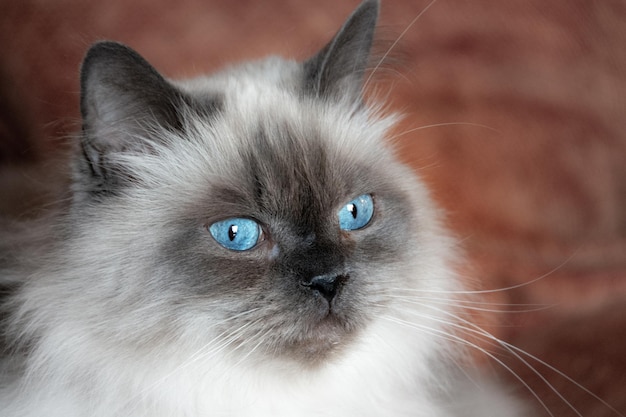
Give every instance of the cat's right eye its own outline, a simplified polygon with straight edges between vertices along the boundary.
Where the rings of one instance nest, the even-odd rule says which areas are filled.
[[[368,225],[373,217],[374,209],[374,203],[371,195],[365,194],[354,199],[340,209],[338,215],[340,228],[347,231],[351,231],[361,229]]]
[[[255,247],[262,237],[262,230],[259,224],[254,220],[246,218],[231,218],[216,222],[210,225],[208,229],[214,239],[223,247],[231,250],[240,251],[244,251],[249,250]]]

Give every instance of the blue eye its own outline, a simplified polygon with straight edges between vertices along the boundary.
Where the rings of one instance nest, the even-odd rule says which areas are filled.
[[[214,223],[209,226],[209,230],[214,239],[222,246],[228,249],[239,251],[245,251],[253,248],[257,244],[262,233],[259,224],[253,220],[244,218],[232,218]]]
[[[338,215],[340,228],[348,231],[361,229],[369,223],[373,217],[374,207],[372,196],[368,194],[364,194],[351,201],[339,210]]]

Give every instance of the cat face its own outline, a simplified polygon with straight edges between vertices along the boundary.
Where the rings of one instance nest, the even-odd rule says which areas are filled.
[[[357,333],[385,303],[387,280],[382,276],[406,261],[406,247],[411,245],[412,218],[409,199],[394,185],[393,177],[385,172],[385,158],[359,160],[355,153],[331,145],[337,138],[325,136],[313,125],[298,133],[282,122],[271,131],[259,132],[244,144],[237,144],[239,150],[226,165],[232,169],[222,179],[205,184],[205,194],[192,204],[187,217],[189,226],[178,228],[162,258],[172,263],[176,271],[186,271],[184,290],[211,300],[234,300],[225,316],[241,316],[241,320],[229,321],[228,327],[240,328],[254,322],[238,339],[242,342],[263,339],[263,345],[273,351],[313,361],[331,351],[345,345],[344,340]],[[244,250],[228,247],[238,236],[234,235],[233,226],[240,233],[252,234],[252,240],[244,235]],[[358,146],[359,138],[354,136],[354,147]]]
[[[174,83],[166,80],[131,49],[115,43],[99,43],[89,51],[82,70],[83,156],[77,163],[73,215],[77,224],[76,236],[89,236],[91,248],[105,248],[106,253],[92,254],[94,270],[109,270],[105,280],[96,273],[92,279],[98,281],[101,310],[120,311],[115,330],[99,328],[104,332],[118,332],[127,344],[158,340],[157,332],[168,333],[167,339],[207,345],[228,345],[229,351],[266,358],[289,358],[310,366],[341,352],[386,308],[397,289],[415,285],[415,263],[408,253],[416,253],[427,227],[421,217],[415,190],[421,190],[407,170],[396,162],[382,140],[391,121],[377,116],[361,102],[361,85],[377,14],[377,2],[364,2],[321,53],[303,63],[272,59],[239,67],[208,78]],[[141,321],[143,331],[125,335],[120,329],[134,328]]]

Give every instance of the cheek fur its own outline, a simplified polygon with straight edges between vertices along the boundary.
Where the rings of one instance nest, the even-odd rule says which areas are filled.
[[[244,295],[260,286],[267,275],[271,261],[272,245],[265,242],[260,243],[261,247],[252,251],[240,252],[229,250],[220,246],[213,240],[208,231],[201,227],[192,227],[185,233],[180,233],[161,248],[163,258],[178,277],[176,284],[184,291],[191,295],[211,299],[223,297]]]

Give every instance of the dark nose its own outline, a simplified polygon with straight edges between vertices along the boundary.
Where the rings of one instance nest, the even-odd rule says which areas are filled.
[[[319,275],[314,277],[309,281],[304,281],[300,284],[310,289],[317,292],[321,295],[330,303],[337,294],[340,289],[348,279],[347,275],[326,274],[324,275]]]

